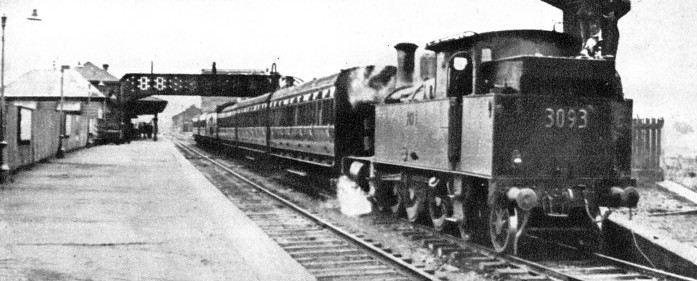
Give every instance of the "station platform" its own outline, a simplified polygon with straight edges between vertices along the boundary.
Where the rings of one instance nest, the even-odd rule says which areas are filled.
[[[257,226],[229,201],[164,138],[157,142],[149,141],[135,141],[128,144],[99,146],[68,153],[64,159],[53,159],[11,176],[11,180],[0,189],[0,280],[285,280],[314,280],[316,279],[277,245]]]

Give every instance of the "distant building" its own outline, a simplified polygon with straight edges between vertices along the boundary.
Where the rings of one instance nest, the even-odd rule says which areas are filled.
[[[119,91],[119,79],[108,72],[109,64],[103,64],[101,68],[97,66],[90,62],[88,62],[73,68],[77,71],[87,80],[94,86],[98,88],[106,97],[112,99],[116,99]]]
[[[95,138],[100,142],[112,140],[113,141],[120,139],[122,137],[121,128],[123,117],[119,108],[120,80],[108,72],[109,64],[103,64],[101,68],[91,62],[87,62],[83,65],[79,65],[74,69],[78,72],[105,96],[103,109],[104,111],[99,118],[100,122],[96,123],[96,131]],[[89,113],[91,117],[97,113]]]
[[[195,105],[191,105],[190,107],[186,109],[182,112],[173,116],[172,119],[172,126],[171,130],[175,133],[183,133],[192,132],[193,126],[192,119],[201,115],[202,111],[197,107]]]
[[[242,98],[236,97],[208,97],[202,96],[201,99],[201,111],[204,112],[209,113],[216,112],[218,106],[225,104],[238,102],[243,99]]]
[[[67,69],[62,74],[60,70],[36,70],[25,73],[14,82],[6,86],[5,95],[7,100],[7,104],[5,136],[7,143],[5,154],[5,161],[11,170],[54,156],[59,149],[59,137],[63,135],[63,150],[68,151],[87,146],[93,141],[94,133],[93,129],[98,121],[103,115],[106,97],[76,70]],[[65,118],[62,118],[61,111],[65,112]],[[61,104],[61,92],[64,98]]]

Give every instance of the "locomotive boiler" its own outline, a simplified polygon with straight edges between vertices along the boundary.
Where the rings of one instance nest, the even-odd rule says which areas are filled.
[[[320,171],[347,175],[370,194],[379,208],[440,229],[451,223],[457,225],[463,238],[486,235],[498,252],[516,253],[522,233],[561,238],[592,249],[602,247],[602,224],[609,214],[609,208],[637,206],[638,197],[630,171],[632,101],[623,98],[613,59],[576,58],[580,40],[569,34],[536,30],[515,30],[481,33],[469,33],[428,43],[425,48],[434,53],[434,59],[423,60],[419,78],[415,78],[415,44],[397,43],[398,67],[360,67],[343,70],[336,74],[246,100],[221,109],[215,116],[203,115],[197,121],[196,141],[217,143],[242,151],[266,155],[294,162],[307,171]]]

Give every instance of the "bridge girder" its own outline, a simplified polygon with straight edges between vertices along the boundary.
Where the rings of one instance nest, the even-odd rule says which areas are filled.
[[[121,79],[121,104],[131,101],[154,95],[189,96],[219,96],[242,97],[252,97],[273,91],[277,89],[280,76],[278,73],[273,72],[269,74],[170,74],[135,73],[125,74]]]

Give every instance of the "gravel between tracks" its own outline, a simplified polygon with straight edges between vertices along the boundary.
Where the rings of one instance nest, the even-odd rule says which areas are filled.
[[[282,172],[258,167],[250,168],[244,167],[252,164],[247,163],[242,164],[238,161],[232,161],[222,160],[234,167],[235,171],[251,179],[258,184],[274,190],[283,197],[307,209],[320,214],[333,223],[353,233],[363,233],[405,257],[410,257],[415,265],[419,265],[435,271],[437,277],[450,281],[479,280],[491,280],[475,272],[459,273],[457,268],[449,265],[446,260],[435,256],[429,250],[399,234],[395,232],[385,232],[371,223],[372,216],[380,215],[375,213],[359,216],[347,216],[340,212],[340,204],[336,198],[322,196],[318,199],[316,194],[307,194],[299,192],[295,189],[287,187],[286,180]],[[206,176],[216,182],[215,178],[222,177],[213,171],[203,171]]]
[[[443,260],[436,257],[428,250],[403,236],[393,233],[380,231],[379,227],[372,225],[370,217],[377,214],[370,214],[359,216],[347,216],[340,212],[340,204],[336,198],[322,199],[318,205],[318,199],[284,187],[274,182],[267,179],[262,179],[264,186],[272,185],[275,189],[287,199],[317,213],[321,213],[323,217],[351,232],[356,233],[361,232],[390,248],[396,253],[400,253],[406,257],[411,257],[413,264],[422,265],[426,268],[433,269],[438,277],[444,277],[450,281],[471,280],[475,281],[480,280],[490,280],[483,277],[474,272],[464,273],[458,273],[457,269],[447,264],[447,260]],[[257,175],[255,179],[260,180]]]

